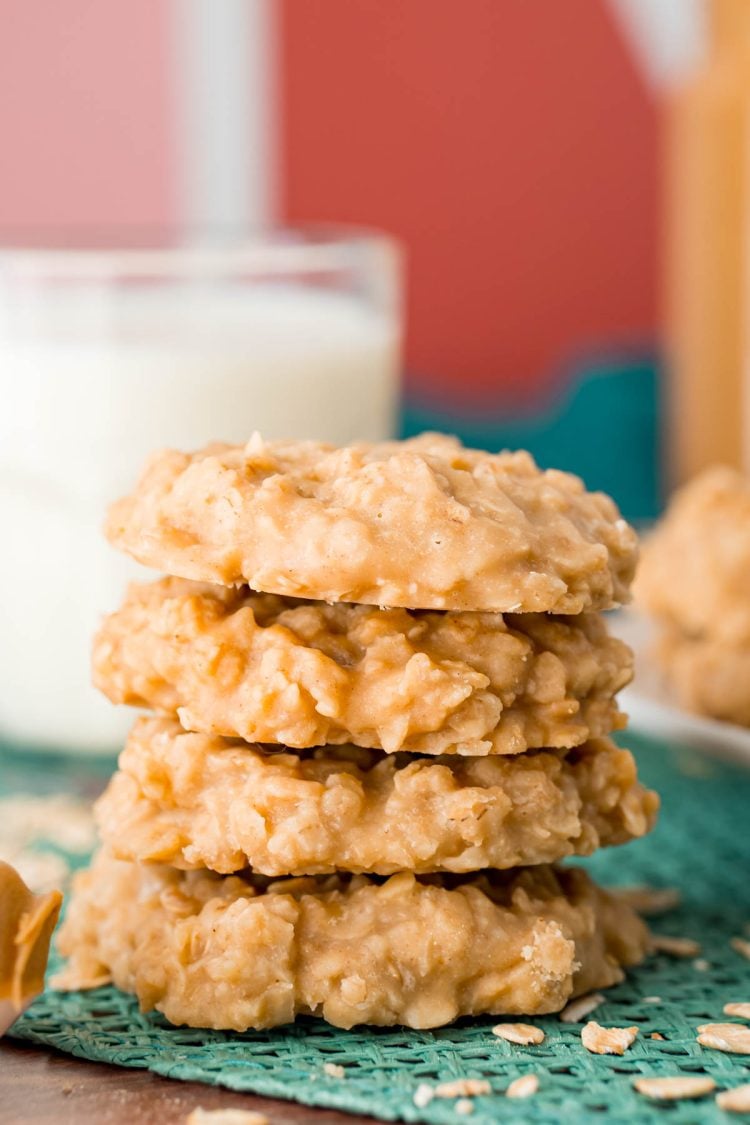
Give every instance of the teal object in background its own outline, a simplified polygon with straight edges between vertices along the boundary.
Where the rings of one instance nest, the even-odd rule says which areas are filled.
[[[659,369],[654,357],[598,360],[580,368],[565,395],[533,416],[508,416],[499,411],[479,417],[433,409],[421,402],[407,398],[402,413],[401,436],[410,436],[428,429],[457,433],[467,445],[496,451],[500,449],[528,449],[542,467],[564,469],[580,475],[590,489],[601,489],[614,497],[625,517],[636,522],[655,519],[661,507],[661,473]]]

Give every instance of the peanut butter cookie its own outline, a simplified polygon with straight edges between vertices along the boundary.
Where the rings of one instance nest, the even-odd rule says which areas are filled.
[[[535,1015],[559,1010],[571,996],[620,981],[622,966],[639,962],[647,951],[647,931],[633,911],[596,887],[582,870],[541,867],[518,872],[485,874],[464,879],[436,876],[421,880],[410,873],[396,874],[382,884],[362,876],[268,880],[141,866],[116,860],[105,852],[78,878],[58,945],[71,959],[57,986],[73,988],[109,976],[118,987],[136,994],[144,1010],[158,1009],[174,1024],[241,1030],[286,1024],[298,1014],[317,1014],[338,1027],[372,1024],[427,1028],[447,1024],[463,1015],[494,1013]]]
[[[709,637],[694,638],[687,636],[674,627],[664,626],[652,651],[662,668],[671,690],[682,705],[691,711],[743,726],[750,726],[750,641],[745,645],[732,645],[722,640]]]
[[[656,618],[678,629],[687,637],[696,639],[711,638],[729,645],[750,645],[750,481],[736,470],[718,465],[702,473],[675,494],[662,521],[645,541],[635,588],[639,604]]]
[[[404,750],[426,754],[515,754],[532,747],[570,747],[625,725],[613,696],[632,678],[632,654],[622,642],[609,636],[601,618],[595,613],[560,619],[540,614],[506,616],[500,614],[415,612],[358,605],[305,602],[174,579],[132,587],[122,608],[105,620],[95,640],[93,658],[94,683],[113,701],[178,713],[185,729],[301,748],[349,742],[390,752]]]
[[[186,732],[167,718],[137,721],[120,760],[120,768],[96,807],[101,836],[118,857],[231,873],[248,866],[265,875],[323,874],[342,870],[388,874],[401,870],[458,872],[551,862],[572,854],[588,855],[600,846],[619,844],[648,832],[655,818],[658,798],[639,784],[632,755],[603,739],[569,751],[538,751],[512,758],[415,758],[347,747],[318,750],[303,756]]]
[[[560,471],[540,471],[527,453],[492,454],[464,448],[455,438],[428,433],[408,441],[340,448],[312,442],[265,442],[256,434],[244,448],[217,444],[190,455],[170,450],[153,457],[133,494],[112,505],[106,527],[110,541],[146,565],[177,576],[224,585],[245,583],[255,590],[319,600],[438,609],[576,614],[588,609],[607,609],[626,600],[636,558],[636,536],[606,495],[586,492],[580,479]]]

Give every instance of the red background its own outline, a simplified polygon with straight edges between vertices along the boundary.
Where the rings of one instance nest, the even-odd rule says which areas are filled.
[[[284,220],[329,219],[371,223],[401,235],[408,249],[410,265],[408,363],[417,392],[428,371],[430,400],[496,402],[499,386],[512,395],[549,386],[566,363],[584,350],[640,343],[655,336],[657,107],[604,0],[568,0],[540,5],[526,0],[402,0],[397,4],[374,0],[282,0],[280,14],[281,210]]]

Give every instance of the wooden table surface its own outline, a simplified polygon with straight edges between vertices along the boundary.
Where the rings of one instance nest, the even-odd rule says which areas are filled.
[[[263,1113],[273,1125],[375,1125],[374,1118],[357,1117],[331,1110],[310,1109],[292,1102],[241,1094],[201,1084],[161,1078],[147,1071],[123,1068],[80,1060],[52,1050],[6,1039],[0,1042],[0,1125],[183,1125],[190,1112],[198,1106],[208,1109],[241,1108]]]

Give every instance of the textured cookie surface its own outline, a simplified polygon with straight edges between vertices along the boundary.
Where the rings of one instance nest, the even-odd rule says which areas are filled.
[[[623,726],[624,720],[613,697],[632,677],[632,654],[622,642],[610,637],[600,616],[589,613],[576,618],[478,613],[413,612],[360,605],[305,602],[176,579],[167,579],[148,585],[132,587],[122,608],[105,620],[95,641],[93,657],[94,683],[112,700],[179,714],[185,729],[297,747],[347,743],[393,751],[405,750],[429,754],[512,754],[534,747],[570,747]]]
[[[587,855],[600,846],[623,843],[647,832],[654,822],[658,798],[638,783],[632,755],[603,739],[569,751],[539,751],[511,758],[414,758],[352,748],[329,748],[307,754],[277,753],[209,736],[184,733],[175,721],[144,718],[135,724],[116,773],[96,809],[101,835],[118,857],[231,873],[248,866],[265,875],[325,874],[341,870],[387,874],[402,870],[463,872],[551,862],[572,854]]]
[[[125,863],[101,853],[90,871],[79,874],[58,945],[70,959],[59,986],[88,987],[111,978],[118,987],[137,995],[144,1010],[156,1008],[175,1024],[241,1030],[285,1024],[299,1014],[315,1014],[342,1028],[366,1023],[427,1028],[448,1024],[460,1016],[486,1013],[535,1015],[560,1009],[571,995],[616,983],[622,976],[621,966],[639,962],[648,946],[644,926],[632,911],[596,887],[582,871],[544,868],[458,880],[434,876],[422,882],[409,873],[393,876],[381,885],[363,876],[284,880],[273,883]]]
[[[645,543],[635,589],[638,603],[650,613],[680,629],[687,637],[721,640],[730,645],[750,644],[750,482],[738,472],[727,467],[715,467],[703,473],[675,494],[663,519]]]
[[[133,493],[111,507],[106,528],[111,542],[146,565],[177,576],[225,585],[245,583],[255,590],[314,599],[417,608],[575,614],[588,609],[605,609],[626,600],[636,558],[636,536],[606,495],[586,492],[579,478],[556,471],[541,472],[527,453],[490,454],[463,448],[455,438],[430,434],[409,441],[337,448],[316,443],[264,442],[256,435],[244,448],[216,444],[191,455],[169,451],[154,456]]]

